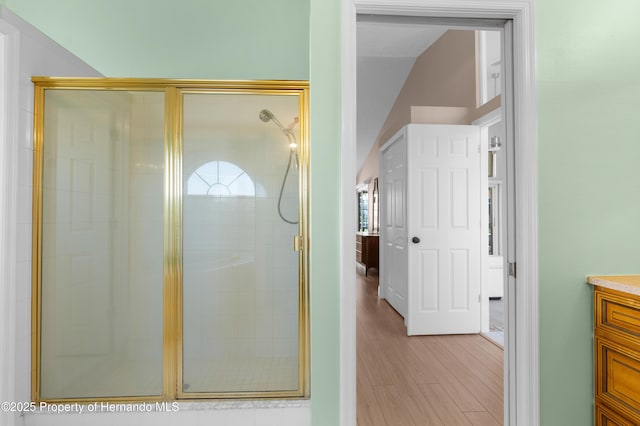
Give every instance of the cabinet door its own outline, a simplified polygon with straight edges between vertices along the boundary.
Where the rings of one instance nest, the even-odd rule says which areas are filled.
[[[637,424],[630,421],[610,410],[605,406],[601,404],[596,403],[595,410],[595,426],[634,426]]]
[[[595,342],[596,372],[596,397],[610,406],[620,408],[616,412],[623,411],[638,424],[640,423],[640,354],[614,342],[596,337]]]

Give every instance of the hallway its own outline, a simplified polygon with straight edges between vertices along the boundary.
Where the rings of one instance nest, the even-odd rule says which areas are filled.
[[[357,269],[357,404],[358,426],[451,425],[501,425],[503,421],[503,350],[479,335],[431,336],[419,336],[407,337],[402,318],[386,301],[377,299],[378,275],[372,270],[365,278],[362,266]]]

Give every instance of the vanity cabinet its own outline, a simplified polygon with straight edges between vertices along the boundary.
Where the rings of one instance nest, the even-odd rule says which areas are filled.
[[[356,261],[364,265],[365,269],[365,276],[367,276],[369,268],[378,268],[379,250],[379,235],[362,232],[358,232],[356,235]]]
[[[595,388],[595,425],[640,425],[640,276],[620,276],[618,277],[589,277],[588,282],[595,285],[594,294],[594,350],[595,372],[594,380]]]

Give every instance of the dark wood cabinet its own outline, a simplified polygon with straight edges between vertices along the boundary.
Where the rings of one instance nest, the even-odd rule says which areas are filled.
[[[378,268],[379,256],[379,234],[372,234],[361,232],[356,233],[356,261],[364,265],[365,269],[365,277],[367,274],[369,268]]]

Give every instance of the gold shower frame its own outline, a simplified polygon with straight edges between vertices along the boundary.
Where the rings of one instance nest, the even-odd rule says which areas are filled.
[[[31,397],[34,402],[63,403],[76,402],[80,403],[103,402],[122,403],[126,402],[181,401],[212,399],[302,399],[310,397],[309,278],[309,86],[308,81],[279,80],[245,80],[241,81],[153,79],[32,77],[34,88],[34,132],[32,270],[31,357]],[[41,399],[40,383],[42,251],[44,122],[44,99],[46,90],[139,91],[164,92],[164,159],[165,163],[164,188],[163,307],[162,394],[150,396],[129,396],[86,398]],[[299,249],[298,288],[298,389],[293,391],[235,392],[215,393],[190,393],[182,391],[182,149],[182,95],[188,93],[211,93],[298,96],[300,139],[298,146],[299,164],[299,235],[292,244]]]

